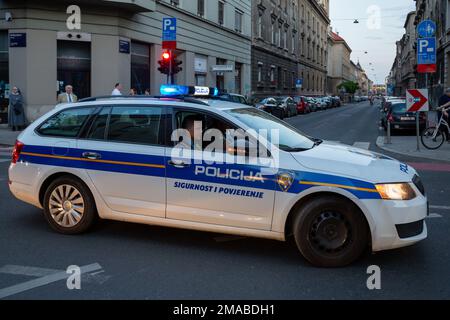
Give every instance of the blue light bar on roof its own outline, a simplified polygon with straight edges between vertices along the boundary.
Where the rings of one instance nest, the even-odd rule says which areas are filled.
[[[163,96],[173,97],[176,96],[184,96],[203,97],[218,96],[220,92],[218,88],[212,88],[200,86],[193,86],[171,85],[161,85],[160,90],[160,94]]]
[[[163,96],[180,96],[189,95],[189,87],[185,86],[173,85],[161,85],[160,90],[160,94]]]

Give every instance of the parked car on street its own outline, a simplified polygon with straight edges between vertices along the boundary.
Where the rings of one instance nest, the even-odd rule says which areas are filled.
[[[217,97],[217,99],[241,104],[250,105],[250,104],[246,98],[245,96],[237,94],[229,93],[225,93],[227,94],[223,94]]]
[[[299,114],[306,114],[311,112],[311,110],[308,102],[306,97],[302,96],[297,96],[293,97],[294,100],[297,104],[297,110]]]
[[[390,122],[392,131],[401,130],[416,130],[416,114],[411,112],[407,112],[406,100],[394,100],[387,103],[385,107],[384,114],[382,119],[382,123],[383,127],[387,130],[387,123]],[[419,115],[419,121],[420,131],[424,130],[426,126],[426,115],[423,111]]]
[[[324,110],[328,109],[328,104],[324,99],[320,98],[315,98],[318,103],[319,110]]]
[[[290,97],[283,96],[282,96],[275,97],[276,100],[284,110],[284,117],[289,117],[296,116],[297,114],[297,105],[295,101]]]
[[[284,119],[284,110],[274,97],[268,97],[255,104],[255,107],[259,109],[267,112],[275,116],[280,119]]]
[[[309,106],[311,112],[315,112],[319,110],[318,103],[314,98],[310,97],[305,97],[305,99]]]

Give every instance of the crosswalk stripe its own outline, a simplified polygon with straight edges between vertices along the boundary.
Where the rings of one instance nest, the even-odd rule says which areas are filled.
[[[0,159],[0,163],[7,162],[11,161],[11,159]]]
[[[443,218],[443,216],[439,214],[435,213],[431,213],[427,218],[428,219]]]
[[[356,142],[352,145],[355,147],[367,150],[369,150],[370,146],[370,142]]]

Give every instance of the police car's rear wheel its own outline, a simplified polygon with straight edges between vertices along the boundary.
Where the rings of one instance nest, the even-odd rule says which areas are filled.
[[[359,258],[367,246],[369,233],[367,224],[362,214],[354,204],[339,197],[329,196],[314,199],[303,205],[298,211],[293,224],[293,231],[296,243],[303,256],[315,266],[324,267],[338,267],[347,265]]]
[[[95,221],[96,213],[93,196],[85,185],[80,181],[71,177],[62,177],[57,179],[48,187],[44,196],[44,211],[46,219],[52,228],[57,231],[64,234],[78,234],[87,231]]]

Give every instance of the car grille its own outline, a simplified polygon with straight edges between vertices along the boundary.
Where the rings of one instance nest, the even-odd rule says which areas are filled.
[[[425,188],[421,179],[418,175],[415,175],[413,179],[413,182],[414,184],[421,193],[421,194],[425,196],[426,193]]]

